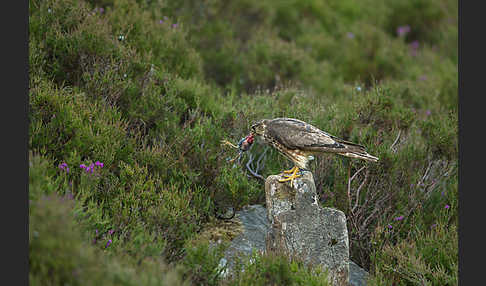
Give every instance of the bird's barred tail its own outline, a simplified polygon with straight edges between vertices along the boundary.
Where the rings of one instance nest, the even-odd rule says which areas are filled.
[[[365,152],[347,152],[345,153],[337,153],[343,156],[362,159],[367,161],[376,162],[380,159]]]
[[[367,153],[365,147],[359,144],[358,144],[340,139],[337,140],[337,142],[341,144],[344,147],[341,152],[338,152],[337,154],[348,157],[362,159],[367,161],[376,162],[380,159]]]

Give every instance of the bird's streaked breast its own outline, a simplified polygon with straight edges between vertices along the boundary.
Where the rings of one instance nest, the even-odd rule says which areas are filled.
[[[286,147],[279,142],[275,139],[265,134],[264,134],[263,138],[265,142],[266,143],[270,145],[276,149],[282,154],[292,161],[292,162],[300,168],[305,169],[307,168],[307,166],[309,159],[310,155],[303,151],[296,149],[290,149]]]

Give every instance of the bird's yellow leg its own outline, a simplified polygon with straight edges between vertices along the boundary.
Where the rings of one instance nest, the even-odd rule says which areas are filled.
[[[227,161],[230,163],[232,163],[241,156],[240,155],[239,153],[238,156],[237,156],[234,158],[230,160]]]
[[[294,169],[291,175],[283,179],[280,179],[279,182],[292,181],[297,178],[301,176],[302,175],[296,174],[300,171],[298,167],[296,166],[292,169]]]
[[[285,174],[289,174],[295,171],[296,166],[295,166],[289,170],[284,170],[283,173]]]
[[[222,144],[220,145],[228,145],[234,148],[238,149],[238,146],[237,146],[226,140],[222,140],[221,142]]]

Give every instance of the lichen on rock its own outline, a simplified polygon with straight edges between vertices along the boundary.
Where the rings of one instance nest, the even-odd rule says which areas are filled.
[[[318,205],[315,185],[312,173],[308,171],[302,171],[302,176],[296,179],[291,183],[278,181],[284,177],[280,175],[269,176],[265,183],[267,214],[271,225],[270,230],[266,238],[266,251],[283,252],[291,256],[300,256],[307,264],[321,265],[323,270],[328,271],[330,282],[334,285],[349,285],[349,243],[345,216],[342,211],[331,208],[323,208]]]

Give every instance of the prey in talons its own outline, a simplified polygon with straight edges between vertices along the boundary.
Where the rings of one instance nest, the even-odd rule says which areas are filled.
[[[233,148],[238,149],[238,155],[234,158],[230,160],[228,160],[228,162],[233,163],[233,162],[241,157],[243,153],[249,150],[254,141],[254,137],[252,133],[251,132],[248,136],[244,137],[239,141],[237,145],[236,145],[232,143],[227,140],[223,140],[221,141],[222,145],[227,145]]]

